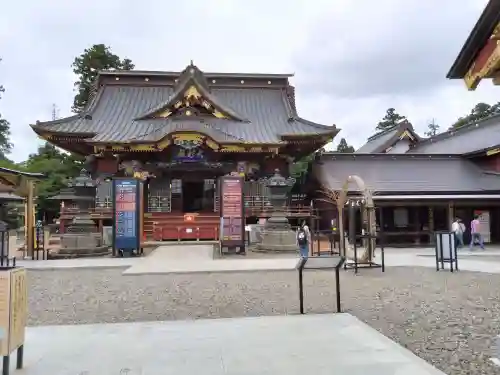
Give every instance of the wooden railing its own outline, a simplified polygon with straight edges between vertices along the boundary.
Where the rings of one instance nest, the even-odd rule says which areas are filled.
[[[312,215],[312,210],[310,206],[291,206],[285,208],[284,213],[285,211],[285,216],[290,217],[304,217]],[[245,213],[247,217],[252,216],[264,216],[262,217],[270,216],[275,210],[271,207],[245,207]]]
[[[205,240],[217,240],[219,236],[220,219],[216,213],[200,213],[194,216],[192,221],[188,221],[182,213],[146,213],[144,220],[144,232],[148,238],[151,238],[156,241],[169,241],[194,240],[198,241]]]
[[[66,207],[61,210],[61,216],[89,215],[97,217],[101,216],[105,216],[107,217],[112,215],[112,208],[102,208],[98,207],[84,210],[76,208]],[[256,206],[258,207],[249,206],[251,207],[245,207],[245,214],[247,217],[252,216],[267,216],[271,215],[274,211],[273,207],[266,206],[262,207]],[[295,216],[307,216],[311,215],[312,211],[309,206],[292,206],[285,209],[286,216],[294,217]],[[155,213],[145,213],[146,216],[150,216]],[[171,213],[174,215],[179,215],[182,213]]]
[[[61,215],[62,217],[66,216],[85,215],[89,215],[95,217],[105,216],[107,217],[112,215],[112,208],[99,208],[101,207],[92,208],[84,210],[77,208],[69,207],[65,207],[61,209]]]

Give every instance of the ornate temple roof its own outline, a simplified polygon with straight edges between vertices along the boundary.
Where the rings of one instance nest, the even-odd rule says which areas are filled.
[[[55,135],[78,136],[91,143],[117,143],[156,142],[175,131],[190,131],[203,133],[222,143],[237,143],[274,144],[282,143],[286,137],[327,135],[334,137],[339,131],[335,126],[322,125],[302,119],[296,112],[292,86],[288,82],[289,75],[203,73],[195,65],[190,65],[182,72],[146,72],[142,71],[112,72],[102,72],[98,79],[96,92],[85,111],[77,115],[53,121],[39,122],[31,126],[39,135],[50,134]]]
[[[500,23],[500,0],[490,0],[481,15],[467,39],[453,65],[446,76],[451,79],[458,78],[464,78],[470,68],[492,35],[495,29]]]

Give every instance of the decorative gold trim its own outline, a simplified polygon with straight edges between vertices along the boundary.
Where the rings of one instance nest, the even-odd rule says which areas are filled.
[[[408,130],[405,130],[398,139],[402,140],[406,138],[411,139],[409,140],[414,141],[415,139]]]
[[[219,151],[222,152],[246,152],[246,148],[242,146],[234,145],[230,145],[226,146],[222,146]]]
[[[500,69],[500,40],[496,36],[500,23],[496,30],[488,41],[487,43],[497,43],[494,49],[482,68],[478,71],[474,73],[474,70],[476,63],[474,62],[468,71],[464,78],[465,84],[469,90],[475,90],[482,78],[486,78],[494,73],[498,69]]]
[[[155,117],[166,118],[172,115],[175,111],[184,107],[186,108],[190,107],[196,102],[206,109],[208,111],[215,117],[221,119],[228,119],[228,117],[218,110],[206,99],[203,96],[196,87],[192,85],[185,91],[183,95],[183,99],[176,102],[173,106],[173,108],[165,108],[162,112],[157,113]],[[189,110],[185,115],[190,115]]]
[[[494,155],[500,153],[500,148],[497,148],[489,150],[486,152],[487,157],[488,156]]]

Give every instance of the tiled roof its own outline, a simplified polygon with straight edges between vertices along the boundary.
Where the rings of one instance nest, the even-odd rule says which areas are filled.
[[[466,154],[488,149],[500,145],[500,113],[498,115],[448,131],[427,139],[417,144],[410,152],[413,153],[438,154]]]
[[[0,202],[3,201],[22,201],[25,199],[15,194],[6,192],[0,192]]]
[[[117,142],[147,140],[157,140],[170,132],[177,130],[203,131],[213,137],[216,141],[260,143],[279,143],[283,135],[328,134],[336,135],[336,127],[317,124],[301,119],[292,109],[285,87],[259,87],[237,88],[211,87],[210,94],[219,102],[249,122],[208,117],[188,119],[171,118],[159,119],[137,119],[169,102],[174,92],[174,87],[170,85],[153,86],[148,84],[143,86],[111,84],[102,86],[85,114],[75,116],[51,122],[38,123],[32,127],[37,130],[65,133],[87,133],[93,137],[92,141],[107,142]]]
[[[381,193],[385,192],[426,193],[461,192],[477,192],[500,191],[500,176],[485,173],[471,162],[458,156],[434,155],[436,156],[404,154],[397,155],[393,154],[324,154],[320,163],[315,165],[314,172],[320,182],[326,187],[337,190],[341,190],[349,175],[357,175],[363,179],[370,190]],[[352,191],[357,191],[356,186],[352,185]]]
[[[407,121],[403,121],[395,125],[368,138],[367,142],[356,151],[356,153],[383,153],[387,149],[395,144],[403,134],[406,130],[407,131],[411,132],[414,137],[418,140],[421,138],[415,133],[412,125]]]
[[[368,139],[368,141],[355,152],[357,153],[376,153],[381,152],[386,148],[382,147],[397,134],[398,130],[397,126],[396,126],[382,132],[376,134]]]

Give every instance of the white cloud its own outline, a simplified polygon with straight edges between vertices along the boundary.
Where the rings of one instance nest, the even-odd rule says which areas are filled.
[[[71,64],[74,58],[93,43],[106,43],[118,55],[131,58],[139,69],[166,70],[182,70],[192,59],[203,71],[295,73],[299,111],[303,117],[328,124],[334,123],[343,130],[339,136],[358,146],[367,138],[388,107],[394,107],[423,129],[427,120],[434,118],[445,127],[455,119],[464,114],[478,101],[494,102],[499,91],[483,83],[477,92],[469,93],[460,82],[446,82],[445,75],[487,0],[463,0],[459,8],[454,1],[407,0],[404,6],[394,0],[357,0],[317,0],[313,3],[299,0],[283,2],[257,0],[252,2],[238,0],[177,2],[153,0],[134,1],[130,0],[87,1],[84,7],[75,2],[59,0],[43,1],[28,0],[23,2],[10,2],[4,6],[0,15],[0,82],[8,89],[0,103],[0,111],[11,123],[15,147],[12,157],[19,161],[36,150],[37,140],[29,125],[37,120],[50,119],[53,102],[61,109],[61,115],[69,114],[74,94]]]

